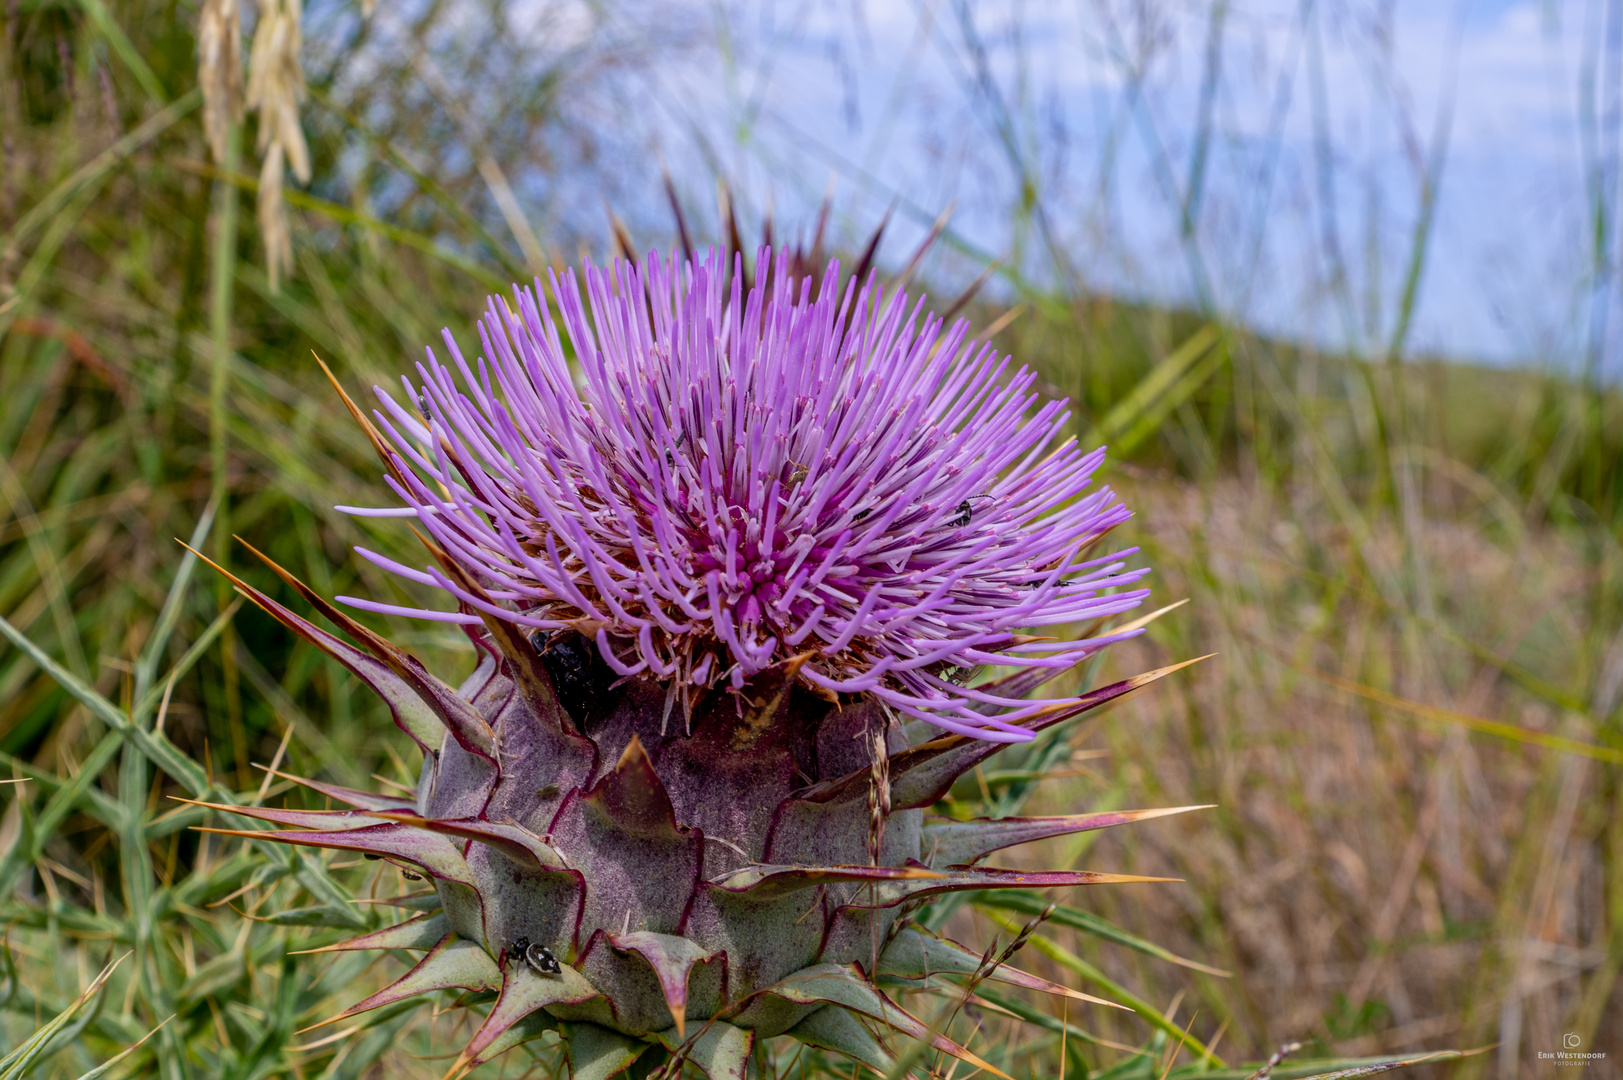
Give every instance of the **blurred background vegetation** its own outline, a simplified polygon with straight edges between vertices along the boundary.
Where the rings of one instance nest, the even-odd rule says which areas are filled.
[[[256,763],[361,787],[414,779],[384,709],[336,668],[181,559],[180,537],[241,568],[227,538],[238,533],[327,593],[402,597],[403,584],[350,555],[355,543],[411,560],[405,531],[331,510],[382,501],[376,462],[310,355],[322,355],[352,390],[394,380],[446,326],[464,337],[487,292],[579,259],[686,242],[743,247],[815,234],[823,179],[750,147],[754,84],[740,73],[801,47],[751,8],[477,0],[361,8],[121,0],[10,0],[0,55],[0,611],[14,632],[0,649],[0,779],[0,924],[6,936],[0,1003],[0,1076],[78,1076],[168,1023],[116,1067],[131,1076],[439,1076],[467,1011],[381,1010],[334,1038],[294,1034],[395,969],[290,954],[385,916],[364,900],[407,890],[374,865],[298,857],[189,832],[204,816],[169,797],[297,798]],[[1589,1076],[1619,1076],[1623,955],[1623,398],[1598,364],[1489,367],[1406,345],[1431,221],[1421,212],[1387,264],[1402,268],[1374,342],[1257,331],[1200,290],[1157,302],[1091,280],[1065,259],[1043,173],[1019,167],[1032,134],[1013,118],[981,139],[1019,178],[1006,251],[991,252],[948,220],[921,261],[911,257],[940,206],[857,175],[827,205],[826,248],[854,261],[889,204],[901,209],[876,251],[880,272],[967,302],[963,313],[1075,403],[1075,435],[1113,451],[1107,478],[1139,513],[1121,535],[1155,570],[1156,606],[1189,600],[1086,676],[1095,680],[1205,653],[1219,655],[954,792],[955,813],[1216,803],[1214,810],[1047,844],[1034,864],[1179,876],[1185,884],[1068,894],[1022,958],[1034,971],[1133,1005],[1121,1014],[988,993],[954,1034],[1016,1076],[1239,1077],[1289,1039],[1303,1062],[1495,1046],[1425,1070],[1463,1078],[1542,1075],[1564,1032],[1609,1055]],[[667,72],[710,72],[737,125],[652,123],[647,115]],[[952,911],[950,929],[977,946],[1040,910],[1041,900],[1006,897]],[[471,665],[463,644],[431,625],[378,621],[447,676]],[[973,5],[906,9],[955,27],[969,93],[983,93]],[[556,1072],[555,1049],[489,1067],[504,1076]],[[1192,7],[1204,33],[1229,10],[1216,0]],[[837,79],[797,91],[840,109]],[[1600,245],[1613,243],[1604,200],[1593,218]],[[1198,189],[1199,153],[1174,186]],[[233,75],[238,36],[255,60]],[[1192,147],[1215,121],[1196,111]],[[95,973],[131,953],[101,986]]]

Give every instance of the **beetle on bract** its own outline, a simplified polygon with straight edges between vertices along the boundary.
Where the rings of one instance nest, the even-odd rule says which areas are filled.
[[[555,955],[550,948],[531,942],[524,951],[524,958],[529,967],[538,974],[549,975],[556,975],[561,973],[561,966]]]

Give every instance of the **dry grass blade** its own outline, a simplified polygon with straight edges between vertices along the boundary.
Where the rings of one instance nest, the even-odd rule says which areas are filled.
[[[1623,750],[1527,729],[1509,724],[1417,702],[1319,670],[1292,664],[1293,669],[1334,688],[1407,714],[1444,724],[1457,726],[1517,743],[1538,746],[1564,753],[1577,755],[1612,764],[1623,764]]]
[[[1456,1060],[1487,1052],[1485,1048],[1467,1051],[1440,1051],[1394,1060],[1364,1064],[1352,1067],[1313,1075],[1302,1080],[1345,1080],[1428,1063]]]
[[[12,320],[8,328],[9,332],[58,340],[65,346],[74,360],[99,377],[128,405],[135,404],[132,388],[127,378],[100,355],[83,335],[72,329],[47,319],[27,317],[19,317]]]
[[[1289,1056],[1302,1048],[1302,1043],[1293,1041],[1280,1046],[1258,1069],[1249,1076],[1246,1080],[1266,1080],[1274,1070]]]

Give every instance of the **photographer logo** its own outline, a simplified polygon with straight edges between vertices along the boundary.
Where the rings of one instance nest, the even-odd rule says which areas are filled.
[[[1603,1060],[1606,1056],[1605,1052],[1586,1052],[1581,1050],[1582,1038],[1578,1033],[1568,1032],[1561,1036],[1561,1049],[1554,1052],[1538,1052],[1537,1056],[1539,1060],[1552,1061],[1556,1067],[1583,1067],[1595,1061]]]

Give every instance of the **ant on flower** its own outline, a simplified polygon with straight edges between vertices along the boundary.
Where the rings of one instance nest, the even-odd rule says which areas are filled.
[[[956,509],[957,516],[948,523],[952,527],[961,528],[966,527],[971,523],[974,511],[971,505],[972,501],[983,500],[995,503],[997,498],[988,494],[973,495],[961,502]]]

